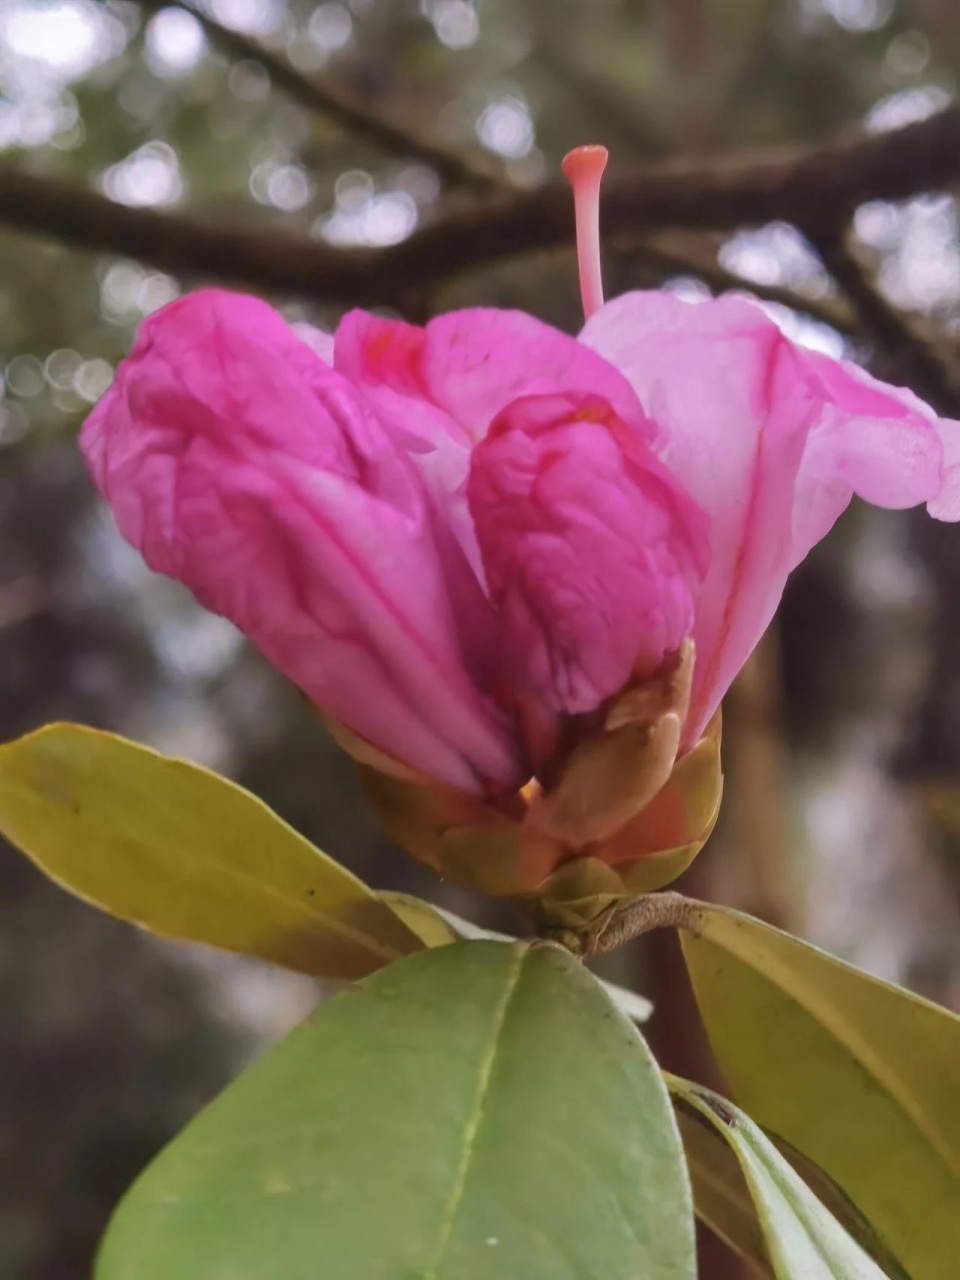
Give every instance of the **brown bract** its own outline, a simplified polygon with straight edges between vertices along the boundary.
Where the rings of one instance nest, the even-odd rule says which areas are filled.
[[[671,882],[690,864],[713,830],[721,799],[720,712],[716,714],[700,740],[680,758],[676,758],[689,699],[693,659],[693,645],[688,641],[654,678],[630,685],[610,701],[600,723],[580,736],[545,789],[535,779],[521,791],[489,799],[435,781],[383,752],[342,725],[323,717],[335,739],[355,759],[367,796],[389,832],[406,851],[445,878],[476,892],[522,899],[540,928],[586,929],[603,912]]]

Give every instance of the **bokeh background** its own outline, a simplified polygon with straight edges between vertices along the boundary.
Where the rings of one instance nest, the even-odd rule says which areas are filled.
[[[490,924],[510,919],[439,884],[401,858],[364,810],[351,773],[295,693],[222,621],[199,610],[183,589],[152,576],[118,536],[84,471],[74,442],[80,421],[106,388],[140,318],[201,281],[117,253],[75,250],[63,228],[10,229],[3,195],[10,168],[100,192],[119,206],[189,211],[270,237],[291,228],[335,248],[393,246],[448,212],[485,198],[478,185],[445,179],[417,146],[385,148],[304,93],[303,82],[469,162],[508,189],[541,185],[573,144],[606,141],[616,170],[683,157],[703,164],[732,151],[829,139],[847,129],[881,133],[938,112],[954,99],[960,62],[960,10],[954,0],[209,0],[198,8],[242,38],[238,48],[184,7],[149,0],[0,0],[0,740],[60,718],[106,727],[228,773],[261,795],[306,834],[376,884],[412,889]],[[727,799],[719,831],[688,877],[687,889],[761,914],[889,979],[960,1009],[960,534],[914,513],[883,513],[855,505],[790,582],[779,617],[727,701],[725,735]],[[10,848],[0,844],[0,1275],[15,1280],[73,1280],[85,1274],[110,1205],[157,1148],[256,1053],[300,1019],[321,994],[313,983],[235,957],[155,940],[67,898]],[[665,233],[607,255],[610,287],[662,286],[694,299],[726,286],[754,292],[796,340],[882,368],[884,361],[800,233],[780,223],[721,235]],[[956,193],[939,189],[896,204],[873,201],[857,209],[852,246],[886,300],[951,363],[960,331],[960,253]],[[476,302],[519,306],[572,331],[580,318],[572,252],[532,255],[472,272],[465,242],[461,272],[409,304],[420,313]],[[651,1036],[667,1062],[684,1070],[710,1070],[669,939],[652,938],[611,959],[612,970],[658,1000]],[[302,293],[270,298],[290,320],[332,328],[339,314],[312,279]],[[735,1264],[705,1245],[704,1276],[738,1276]],[[299,90],[265,68],[256,45],[294,70]]]

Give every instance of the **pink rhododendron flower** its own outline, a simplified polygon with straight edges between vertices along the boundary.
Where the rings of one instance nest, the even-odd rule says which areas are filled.
[[[942,422],[913,396],[789,342],[757,306],[731,298],[691,305],[663,293],[631,293],[602,306],[594,219],[599,172],[593,154],[576,153],[573,164],[580,216],[581,276],[590,319],[577,340],[519,312],[477,309],[441,316],[421,328],[352,311],[331,340],[300,338],[264,302],[209,289],[174,302],[142,323],[133,351],[83,429],[82,448],[123,532],[154,568],[186,583],[202,603],[229,618],[323,710],[396,760],[457,787],[490,796],[516,788],[545,766],[570,724],[589,724],[624,687],[653,679],[692,636],[696,663],[681,752],[695,743],[774,612],[789,572],[829,529],[855,493],[885,508],[927,503],[937,518],[960,518],[960,425]]]

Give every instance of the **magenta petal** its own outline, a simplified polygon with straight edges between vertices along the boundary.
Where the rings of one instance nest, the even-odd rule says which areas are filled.
[[[458,541],[479,573],[480,562],[465,494],[471,447],[482,439],[496,414],[519,396],[569,391],[602,396],[637,433],[650,437],[654,432],[625,376],[578,341],[522,312],[479,308],[444,314],[430,321],[423,329],[356,311],[345,316],[335,336],[335,367],[363,390],[384,421],[406,445]]]
[[[256,299],[210,290],[182,299],[146,320],[112,387],[85,424],[81,441],[92,471],[127,538],[141,549],[151,567],[185,582],[203,604],[233,620],[269,658],[325,710],[389,753],[439,778],[464,787],[509,786],[523,779],[510,726],[465,666],[462,627],[489,628],[493,619],[462,556],[439,552],[434,517],[418,474],[353,388],[292,333],[277,313]],[[464,608],[457,617],[450,595]]]
[[[580,339],[615,364],[627,377],[664,434],[661,457],[712,518],[712,561],[698,604],[695,634],[697,657],[687,743],[698,736],[773,615],[788,573],[829,529],[855,493],[879,505],[897,507],[941,499],[943,451],[933,413],[912,396],[877,382],[860,371],[791,345],[755,305],[729,298],[692,306],[664,293],[633,293],[612,301],[587,322]]]
[[[522,397],[503,410],[474,452],[468,494],[492,598],[500,613],[503,679],[525,704],[533,697],[549,716],[590,712],[625,685],[632,676],[649,677],[692,631],[694,594],[709,557],[706,518],[639,437],[598,396],[544,395]]]
[[[654,431],[624,375],[576,340],[522,312],[477,308],[439,315],[422,329],[355,310],[342,320],[335,336],[335,366],[353,382],[368,391],[399,425],[432,443],[441,429],[468,446],[482,439],[495,415],[509,403],[521,396],[571,391],[604,397],[623,420],[646,436]]]

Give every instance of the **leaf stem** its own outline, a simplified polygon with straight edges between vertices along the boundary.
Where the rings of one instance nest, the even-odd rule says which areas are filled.
[[[693,928],[700,904],[673,891],[645,894],[625,906],[612,906],[584,930],[565,929],[550,934],[551,938],[582,959],[610,951],[649,931],[660,928]]]

